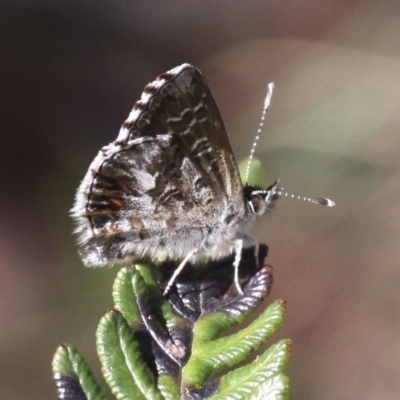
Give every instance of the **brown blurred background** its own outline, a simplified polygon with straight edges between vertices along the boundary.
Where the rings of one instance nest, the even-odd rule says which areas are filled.
[[[112,306],[111,287],[116,269],[86,270],[78,257],[68,214],[77,186],[100,147],[112,141],[146,83],[172,67],[187,61],[199,67],[206,77],[224,117],[237,159],[248,156],[258,125],[267,82],[274,81],[276,88],[267,122],[256,153],[263,166],[265,186],[279,178],[287,191],[309,196],[327,196],[337,201],[337,208],[329,209],[297,201],[281,200],[275,212],[259,223],[254,233],[270,247],[268,261],[274,266],[275,282],[271,297],[287,299],[288,311],[284,326],[274,338],[289,337],[294,341],[288,373],[292,381],[292,399],[400,399],[400,265],[400,1],[371,0],[167,1],[93,1],[3,1],[0,6],[0,97],[1,103],[0,172],[0,398],[10,400],[33,399],[56,399],[49,365],[58,342],[74,343],[97,372],[99,368],[94,345],[94,334],[98,320]]]

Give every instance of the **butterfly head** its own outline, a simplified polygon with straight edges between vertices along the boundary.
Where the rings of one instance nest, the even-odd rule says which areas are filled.
[[[261,187],[250,185],[245,185],[244,190],[245,198],[249,207],[250,214],[251,214],[257,217],[264,215],[273,209],[280,195],[279,181],[276,181],[266,189],[262,189]]]

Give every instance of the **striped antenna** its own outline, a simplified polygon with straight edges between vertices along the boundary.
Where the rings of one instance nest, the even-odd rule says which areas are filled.
[[[278,194],[281,196],[289,197],[290,198],[300,200],[330,207],[332,207],[336,205],[334,201],[328,198],[310,198],[299,196],[285,192],[283,188],[279,188],[279,190]]]
[[[251,149],[246,169],[246,176],[245,183],[247,186],[249,177],[250,171],[255,149],[259,140],[260,136],[264,123],[266,115],[266,113],[269,107],[273,93],[274,85],[272,82],[267,85],[267,92],[265,100],[263,109],[260,123],[257,132],[256,136]]]

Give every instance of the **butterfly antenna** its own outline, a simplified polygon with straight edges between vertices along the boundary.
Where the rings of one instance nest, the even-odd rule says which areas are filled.
[[[278,194],[281,196],[283,196],[312,203],[326,206],[331,207],[332,207],[336,205],[334,201],[328,198],[310,198],[299,196],[285,192],[283,188],[280,188]]]
[[[246,169],[246,177],[245,182],[247,186],[248,182],[250,171],[255,149],[259,140],[260,136],[264,123],[266,115],[266,113],[269,107],[273,93],[274,85],[272,82],[267,85],[267,92],[265,100],[260,123],[257,132],[256,136],[251,149]]]

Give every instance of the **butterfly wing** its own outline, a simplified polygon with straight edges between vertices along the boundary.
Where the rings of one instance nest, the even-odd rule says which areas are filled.
[[[127,258],[158,257],[163,253],[176,258],[182,257],[199,244],[219,226],[226,226],[246,213],[243,191],[237,166],[219,110],[201,73],[191,65],[185,64],[159,76],[156,80],[146,86],[142,95],[122,127],[116,141],[103,148],[93,162],[77,193],[76,200],[72,213],[78,222],[77,232],[82,246],[81,256],[86,265],[101,265]]]
[[[229,199],[235,199],[242,190],[242,186],[237,166],[229,140],[221,115],[209,88],[204,78],[198,69],[188,64],[184,64],[159,76],[156,80],[145,87],[142,99],[135,104],[131,113],[121,130],[117,141],[125,141],[133,138],[163,134],[167,133],[179,137],[191,158],[216,181]]]

